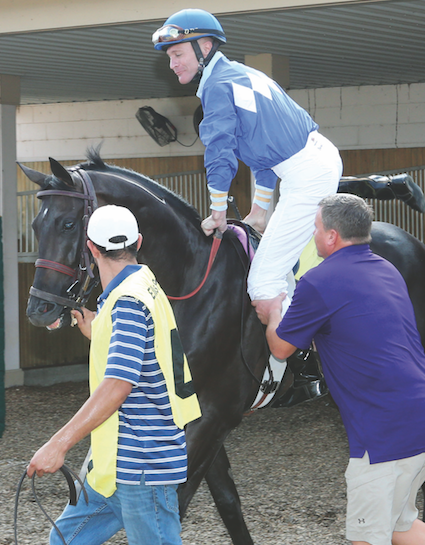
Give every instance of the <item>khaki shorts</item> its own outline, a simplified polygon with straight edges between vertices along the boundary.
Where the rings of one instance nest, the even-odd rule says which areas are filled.
[[[347,507],[346,538],[351,541],[365,541],[373,545],[391,545],[392,533],[396,531],[408,531],[411,527],[418,514],[415,503],[418,490],[425,480],[425,453],[412,457],[393,461],[374,464],[370,464],[367,451],[363,458],[351,458],[345,474],[347,485]]]

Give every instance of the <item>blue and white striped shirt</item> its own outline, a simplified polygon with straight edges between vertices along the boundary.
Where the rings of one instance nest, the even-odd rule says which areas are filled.
[[[114,378],[126,381],[133,385],[133,389],[119,410],[119,426],[116,482],[126,484],[139,484],[143,472],[146,484],[178,484],[186,481],[187,469],[187,456],[184,430],[179,429],[174,422],[164,377],[156,358],[154,343],[154,323],[150,311],[144,304],[133,297],[128,296],[119,298],[111,314],[112,322],[112,332],[105,374],[105,378]],[[110,292],[128,276],[141,267],[129,265],[114,278],[99,298],[98,307],[99,312]]]

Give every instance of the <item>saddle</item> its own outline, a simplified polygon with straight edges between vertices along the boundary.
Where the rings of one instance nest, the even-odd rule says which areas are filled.
[[[248,224],[240,220],[236,219],[227,219],[228,229],[235,233],[245,252],[250,259],[251,262],[261,240],[262,235],[252,227]]]

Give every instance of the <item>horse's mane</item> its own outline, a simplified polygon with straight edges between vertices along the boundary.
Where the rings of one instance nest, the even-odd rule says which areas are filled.
[[[154,180],[146,176],[129,169],[105,163],[100,156],[99,148],[89,148],[86,153],[87,162],[78,166],[87,171],[95,171],[115,173],[125,178],[129,178],[142,187],[146,187],[152,193],[168,202],[194,224],[199,227],[201,219],[197,210],[180,196],[167,188],[161,185]]]

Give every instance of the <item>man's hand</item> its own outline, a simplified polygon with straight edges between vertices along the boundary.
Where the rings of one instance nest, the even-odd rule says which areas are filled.
[[[225,232],[227,228],[226,213],[228,211],[224,210],[222,211],[212,210],[212,214],[208,217],[202,221],[201,226],[204,232],[207,236],[211,235],[217,228],[221,233]]]
[[[71,314],[75,319],[77,323],[78,328],[80,329],[81,333],[89,339],[91,339],[91,323],[95,317],[96,313],[84,307],[80,307],[83,314],[78,310],[71,310]]]
[[[64,463],[66,451],[63,450],[63,446],[53,438],[49,441],[35,453],[27,468],[27,474],[30,478],[35,473],[40,477],[47,473],[54,473],[60,469]]]
[[[282,303],[286,296],[285,292],[280,294],[280,295],[272,299],[264,300],[254,300],[252,303],[256,310],[259,318],[263,324],[267,325],[266,334],[267,341],[271,352],[277,359],[282,360],[286,359],[295,352],[296,348],[295,346],[282,339],[277,335],[276,331],[282,319]]]
[[[286,297],[287,293],[281,293],[281,294],[272,299],[258,300],[251,301],[254,307],[260,320],[264,325],[268,325],[271,316],[274,314],[281,316],[282,304],[283,301]]]

